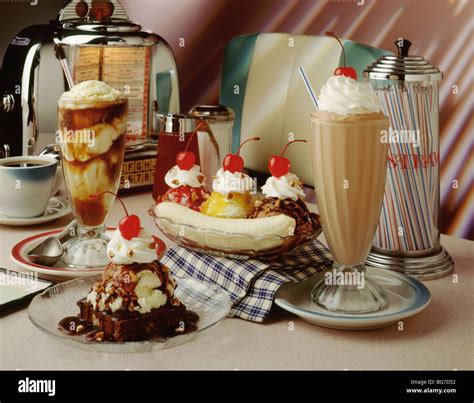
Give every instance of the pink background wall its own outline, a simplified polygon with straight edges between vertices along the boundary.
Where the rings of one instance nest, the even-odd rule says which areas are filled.
[[[409,38],[414,43],[409,53],[422,55],[445,73],[440,89],[441,177],[441,232],[474,239],[474,229],[472,208],[474,204],[472,137],[473,72],[472,67],[473,44],[472,37],[474,2],[467,0],[246,0],[122,0],[130,17],[164,37],[174,50],[178,65],[181,93],[181,104],[183,112],[195,104],[216,103],[218,99],[224,48],[228,41],[237,35],[259,32],[285,32],[299,34],[319,35],[328,29],[336,32],[339,36],[370,45],[394,51],[393,42],[399,37]],[[452,188],[452,180],[457,180],[459,184],[458,190]],[[179,38],[185,38],[185,47],[179,47]],[[457,94],[452,92],[456,84]]]
[[[474,44],[472,40],[474,7],[473,0],[121,0],[131,18],[164,37],[172,47],[177,59],[181,91],[181,106],[184,111],[196,104],[217,103],[224,48],[230,39],[238,35],[259,32],[283,32],[318,35],[330,29],[342,37],[393,51],[395,38],[404,37],[414,42],[410,53],[422,55],[444,72],[445,78],[441,83],[440,102],[441,164],[441,230],[445,233],[474,239],[473,207],[474,203],[473,174],[474,170],[473,149],[473,126],[472,115],[474,70],[472,66]],[[13,0],[8,2],[0,2],[0,13],[4,17],[0,26],[0,55],[17,32],[27,25],[45,23],[54,17],[66,0],[40,0],[37,6],[32,7],[26,2]],[[452,189],[452,180],[459,180],[459,189]],[[179,38],[185,38],[185,47],[179,47]],[[453,93],[453,86],[457,86],[457,93]]]

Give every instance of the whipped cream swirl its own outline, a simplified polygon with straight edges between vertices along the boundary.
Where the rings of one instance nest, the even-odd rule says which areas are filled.
[[[217,172],[214,178],[213,183],[213,190],[223,195],[227,195],[230,193],[240,193],[244,194],[255,190],[256,185],[254,180],[244,173],[240,172],[230,173],[232,172],[220,168]]]
[[[186,185],[194,188],[198,188],[205,185],[205,179],[204,175],[200,172],[200,168],[198,165],[194,165],[190,170],[182,170],[176,165],[170,169],[165,176],[165,183],[171,188],[177,188],[183,185]]]
[[[130,240],[125,239],[121,234],[119,229],[117,229],[108,244],[107,251],[109,257],[113,263],[118,264],[145,263],[150,263],[157,259],[157,253],[155,249],[155,243],[153,238],[146,230],[142,229],[137,237],[135,237]]]
[[[349,77],[341,76],[331,76],[321,90],[318,103],[321,111],[333,112],[342,115],[348,115],[374,113],[381,111],[381,104],[379,99],[376,94],[372,91],[369,85],[365,83],[360,83]]]
[[[268,178],[264,186],[262,186],[262,193],[267,197],[275,197],[281,200],[286,199],[290,199],[294,201],[298,200],[298,198],[304,198],[305,196],[304,192],[301,186],[302,184],[300,180],[296,175],[292,173],[287,173],[289,174],[279,177],[279,178],[272,176]]]

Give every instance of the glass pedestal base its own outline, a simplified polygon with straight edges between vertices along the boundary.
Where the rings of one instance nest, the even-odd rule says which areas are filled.
[[[312,290],[311,295],[312,301],[318,305],[330,311],[349,314],[368,313],[377,311],[383,308],[387,302],[387,298],[385,292],[375,281],[370,279],[366,274],[366,269],[365,265],[353,266],[345,266],[334,263],[332,268],[326,270],[323,277],[315,285]]]
[[[70,239],[64,246],[63,263],[69,267],[81,269],[88,268],[95,268],[107,265],[110,260],[107,254],[107,245],[109,241],[109,238],[105,236],[105,227],[100,227],[96,228],[90,229],[79,228],[77,237]]]

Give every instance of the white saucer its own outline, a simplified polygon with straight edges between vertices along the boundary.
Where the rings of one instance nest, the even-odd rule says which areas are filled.
[[[368,267],[367,274],[379,284],[386,292],[389,302],[387,306],[380,311],[372,313],[347,315],[329,311],[312,302],[311,291],[317,280],[322,276],[324,272],[315,275],[303,282],[298,283],[290,282],[283,285],[279,288],[275,296],[275,303],[282,308],[297,315],[307,322],[324,327],[343,330],[365,330],[381,328],[392,325],[400,320],[414,315],[426,308],[431,299],[429,290],[419,281],[400,273]]]
[[[30,218],[15,218],[9,217],[0,212],[0,224],[15,226],[24,226],[35,225],[47,222],[63,217],[71,212],[71,207],[70,203],[67,199],[60,197],[52,197],[49,202],[45,212],[41,216]]]
[[[102,273],[104,267],[91,268],[85,269],[78,269],[67,267],[60,261],[51,267],[36,264],[31,262],[28,257],[28,253],[45,238],[59,233],[63,230],[61,229],[41,233],[24,239],[12,247],[11,254],[10,253],[12,260],[24,269],[42,274],[46,277],[56,279],[68,279],[88,276]],[[106,235],[111,237],[115,228],[107,228]]]

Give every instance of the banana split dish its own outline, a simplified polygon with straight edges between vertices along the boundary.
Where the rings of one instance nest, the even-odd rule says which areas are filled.
[[[167,177],[179,177],[165,194],[157,199],[157,203],[149,211],[161,231],[172,240],[185,247],[204,253],[238,258],[259,257],[275,257],[290,252],[316,238],[321,233],[321,226],[317,215],[309,211],[303,199],[304,195],[302,183],[297,176],[289,172],[291,162],[282,156],[288,145],[299,140],[288,142],[280,156],[272,156],[269,161],[270,176],[262,189],[263,197],[256,197],[256,181],[243,172],[244,162],[239,152],[243,144],[249,141],[258,141],[260,138],[251,138],[242,144],[236,154],[228,154],[223,161],[223,165],[213,178],[211,194],[207,194],[203,189],[191,202],[168,196],[184,187],[184,193],[192,182],[194,190],[200,186],[206,179],[195,180],[200,168],[194,165],[194,158],[187,151],[177,154],[176,165],[168,173]],[[186,170],[183,160],[189,159]]]

